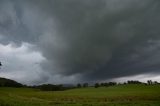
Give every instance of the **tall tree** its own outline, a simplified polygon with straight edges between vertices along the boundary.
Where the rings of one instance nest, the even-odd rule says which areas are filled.
[[[99,83],[95,83],[94,87],[96,88],[100,87]]]
[[[81,88],[82,86],[79,82],[77,85],[77,88]]]

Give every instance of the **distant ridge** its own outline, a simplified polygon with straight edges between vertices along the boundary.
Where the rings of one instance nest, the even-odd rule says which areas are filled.
[[[22,84],[10,79],[0,77],[0,87],[22,87],[23,85]]]

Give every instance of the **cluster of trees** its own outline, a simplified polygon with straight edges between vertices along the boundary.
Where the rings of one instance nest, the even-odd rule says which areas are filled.
[[[160,84],[160,83],[159,83],[156,81],[149,80],[148,79],[147,84],[150,85]]]
[[[77,86],[77,88],[85,87],[84,88],[89,86],[89,84],[88,83],[84,83],[82,84],[78,83]]]
[[[127,84],[144,84],[142,82],[138,81],[130,80],[132,81],[127,81]]]
[[[147,83],[141,82],[137,80],[129,80],[129,81],[122,83],[110,82],[100,83],[96,83],[93,85],[92,86],[96,87],[94,88],[103,87],[107,87],[111,86],[120,85],[133,84],[142,84],[149,85],[160,84],[160,83],[159,83],[156,81],[148,80]],[[77,86],[77,88],[87,87],[90,85],[88,83],[84,83],[82,84],[78,83]]]
[[[104,83],[96,83],[93,85],[90,86],[94,86],[96,88],[101,87],[105,87],[117,85],[117,83],[115,82],[108,82]],[[78,83],[77,86],[77,88],[81,88],[84,87],[82,88],[89,87],[89,84],[87,83],[82,83],[84,84]]]
[[[107,82],[105,83],[95,83],[94,87],[96,88],[101,87],[107,87],[117,85],[117,83],[115,82]]]
[[[147,83],[142,82],[138,81],[136,81],[130,80],[132,81],[127,81],[126,85],[127,84],[140,84],[151,85],[160,84],[160,83],[159,83],[156,81],[148,80]]]
[[[43,91],[63,91],[68,89],[72,89],[74,87],[72,86],[65,86],[61,84],[57,85],[51,84],[41,84],[43,85],[31,86],[30,87],[30,88],[34,88],[39,89]]]

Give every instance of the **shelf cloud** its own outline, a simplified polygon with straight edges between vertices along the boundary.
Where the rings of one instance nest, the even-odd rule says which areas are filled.
[[[108,80],[118,78],[143,74],[160,74],[160,23],[160,1],[156,0],[84,0],[15,0],[0,0],[0,45],[6,46],[12,44],[17,48],[21,47],[25,44],[32,45],[27,53],[33,53],[35,50],[43,59],[38,60],[38,64],[39,74],[36,75],[34,68],[30,67],[28,74],[27,74],[26,67],[20,70],[28,75],[32,70],[35,76],[40,75],[37,79],[33,79],[33,81],[38,80],[38,83],[51,82],[66,83],[72,82],[73,80],[79,82],[103,80]],[[2,51],[6,51],[0,47],[0,60],[2,57]],[[31,64],[36,57],[30,57]],[[9,67],[8,70],[12,70]],[[17,55],[18,59],[19,55]]]

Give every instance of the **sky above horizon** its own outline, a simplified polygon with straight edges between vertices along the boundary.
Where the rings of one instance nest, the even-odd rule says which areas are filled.
[[[115,81],[136,80],[145,81],[150,79],[160,81],[160,4],[160,0],[0,0],[0,60],[3,65],[0,70],[0,77],[10,78],[25,84],[59,83],[72,83],[85,82],[108,81]]]

